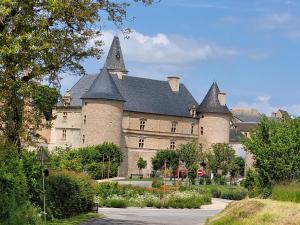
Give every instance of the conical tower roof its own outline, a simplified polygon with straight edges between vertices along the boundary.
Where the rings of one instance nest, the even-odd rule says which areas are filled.
[[[124,61],[120,43],[119,39],[116,35],[113,39],[110,49],[108,53],[107,58],[105,64],[105,68],[106,66],[108,70],[116,71],[127,72]]]
[[[85,92],[81,98],[82,99],[103,99],[121,101],[125,101],[123,97],[117,87],[112,77],[109,73],[106,67],[104,67],[101,71],[86,93]]]
[[[225,104],[223,107],[220,103],[218,96],[218,95],[220,92],[220,90],[216,82],[214,82],[206,95],[202,102],[198,107],[197,109],[197,113],[218,113],[231,114],[231,113]]]

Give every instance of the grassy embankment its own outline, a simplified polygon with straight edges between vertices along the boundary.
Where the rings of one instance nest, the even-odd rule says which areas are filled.
[[[284,202],[276,201],[268,199],[267,200],[259,199],[247,199],[240,201],[231,203],[224,211],[212,218],[208,219],[205,225],[300,225],[300,204],[288,202]]]
[[[86,222],[90,220],[99,218],[103,218],[103,215],[95,213],[86,213],[88,214],[84,214],[76,216],[66,219],[56,219],[48,222],[47,224],[50,225],[79,225],[81,223]]]

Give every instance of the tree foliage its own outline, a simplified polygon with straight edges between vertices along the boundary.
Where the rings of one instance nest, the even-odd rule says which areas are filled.
[[[141,174],[141,170],[146,168],[147,166],[147,161],[145,160],[141,157],[140,157],[137,162],[137,165],[140,171]]]
[[[81,64],[83,60],[89,57],[95,57],[100,58],[102,53],[101,28],[102,23],[108,20],[114,23],[120,28],[124,28],[122,25],[127,16],[127,10],[131,2],[135,3],[140,2],[150,6],[153,0],[86,0],[82,1],[74,0],[65,1],[57,0],[5,0],[0,2],[0,41],[1,45],[0,54],[0,122],[1,128],[6,138],[15,143],[20,147],[22,134],[26,132],[26,128],[30,129],[31,116],[36,111],[33,108],[30,113],[24,115],[24,108],[33,95],[35,89],[42,81],[46,82],[50,85],[59,86],[59,74],[65,73],[82,74],[85,72]]]
[[[248,151],[253,155],[255,162],[255,167],[263,186],[268,187],[275,183],[286,182],[292,181],[300,178],[300,119],[286,119],[282,121],[278,121],[273,119],[269,119],[265,117],[260,122],[257,128],[251,132],[251,139],[244,139],[243,143]]]
[[[52,118],[52,109],[58,101],[60,96],[60,94],[57,90],[56,88],[50,87],[46,85],[38,85],[34,91],[33,89],[32,99],[34,104],[39,110],[43,115],[47,121],[51,120]]]
[[[119,146],[112,143],[102,143],[104,144],[93,146],[85,147],[77,149],[58,149],[50,155],[50,162],[51,168],[56,169],[67,169],[76,171],[81,172],[86,172],[95,179],[103,179],[108,177],[108,170],[110,167],[110,177],[114,177],[118,175],[118,169],[120,165],[123,160],[123,154]]]
[[[231,163],[234,161],[235,157],[235,150],[227,144],[223,143],[213,144],[211,151],[206,155],[208,163],[209,168],[211,169],[214,174],[218,174],[218,172],[221,172],[220,176],[221,175],[227,175],[231,168],[233,164]]]

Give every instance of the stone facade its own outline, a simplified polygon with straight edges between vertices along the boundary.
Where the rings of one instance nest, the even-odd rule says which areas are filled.
[[[168,77],[168,81],[160,81],[128,76],[125,66],[118,38],[115,37],[104,67],[96,78],[91,76],[83,77],[71,90],[67,92],[62,103],[58,104],[54,111],[56,116],[51,133],[50,150],[59,147],[82,147],[99,144],[106,142],[112,142],[120,146],[125,157],[120,169],[120,175],[125,176],[138,173],[137,162],[140,156],[147,161],[147,168],[143,170],[144,175],[149,175],[151,171],[151,160],[157,151],[164,149],[175,149],[179,146],[195,139],[207,150],[213,143],[229,143],[229,130],[231,114],[225,103],[225,94],[220,91],[216,83],[213,84],[203,102],[199,105],[185,87],[177,76]]]

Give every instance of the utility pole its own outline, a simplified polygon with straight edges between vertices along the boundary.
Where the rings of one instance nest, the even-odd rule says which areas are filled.
[[[165,197],[166,189],[166,159],[164,162],[164,195]]]
[[[108,158],[108,182],[110,178],[110,155]]]
[[[102,162],[102,172],[101,170],[102,174],[102,179],[104,179],[104,155],[103,153]]]

